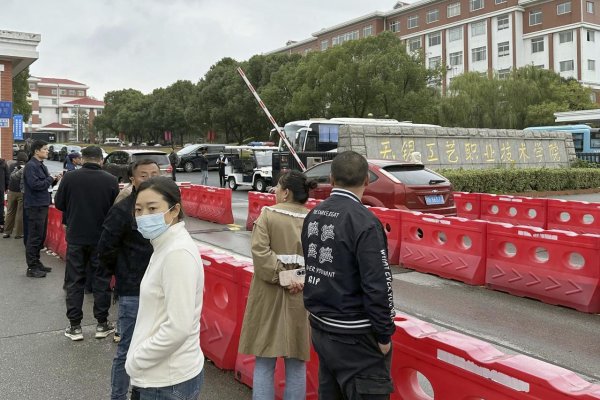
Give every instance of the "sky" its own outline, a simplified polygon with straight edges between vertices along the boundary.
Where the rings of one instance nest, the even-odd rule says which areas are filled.
[[[224,57],[231,57],[239,61],[283,47],[288,40],[303,40],[320,30],[375,11],[387,11],[393,8],[396,0],[251,0],[247,1],[235,0],[1,0],[0,30],[6,30],[41,34],[41,42],[38,47],[39,59],[31,65],[30,72],[35,76],[69,79],[89,85],[88,95],[102,100],[107,91],[131,88],[147,93],[158,87],[165,87],[179,80],[197,81],[217,62]]]

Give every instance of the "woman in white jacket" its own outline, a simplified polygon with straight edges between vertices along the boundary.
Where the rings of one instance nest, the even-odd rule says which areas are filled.
[[[141,284],[138,315],[126,362],[126,370],[131,379],[131,383],[141,400],[184,399],[197,399],[203,382],[203,370],[204,358],[199,344],[200,318],[203,295],[204,277],[201,258],[196,245],[184,226],[180,191],[171,178],[155,177],[141,184],[137,191],[135,210],[137,229],[143,236],[151,241],[154,251]]]

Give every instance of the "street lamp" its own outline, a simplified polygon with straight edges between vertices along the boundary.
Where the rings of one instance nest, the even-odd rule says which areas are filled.
[[[79,109],[80,105],[76,104],[75,103],[74,107],[76,110],[76,142],[79,142],[79,138],[78,134],[79,128]]]

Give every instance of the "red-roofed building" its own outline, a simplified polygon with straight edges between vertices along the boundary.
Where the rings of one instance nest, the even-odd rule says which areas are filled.
[[[81,137],[77,138],[79,133],[73,120],[79,111],[80,117],[85,113],[91,126],[95,117],[103,112],[105,102],[87,97],[88,86],[82,83],[67,79],[30,76],[29,81],[30,100],[32,105],[32,117],[25,128],[26,132],[41,130],[57,130],[57,141],[64,142],[85,139]],[[65,131],[65,127],[71,128]]]

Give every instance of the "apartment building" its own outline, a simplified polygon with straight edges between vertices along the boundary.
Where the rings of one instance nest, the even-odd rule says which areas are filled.
[[[75,138],[76,126],[72,123],[73,117],[84,112],[88,113],[89,123],[92,124],[95,117],[103,112],[105,102],[88,97],[87,92],[90,86],[67,79],[63,79],[31,76],[28,80],[30,97],[32,108],[32,115],[28,124],[23,128],[27,132],[42,130],[56,131],[58,141],[67,141]]]
[[[425,56],[426,65],[431,68],[444,64],[448,73],[441,86],[446,87],[453,78],[467,71],[474,71],[505,76],[512,70],[527,65],[532,65],[554,71],[566,78],[574,78],[593,90],[592,99],[600,103],[600,0],[422,0],[411,4],[398,2],[391,11],[375,12],[314,33],[311,38],[298,42],[290,42],[285,46],[270,53],[284,52],[305,54],[310,51],[324,51],[343,42],[362,38],[388,31],[393,32],[406,43],[407,51],[422,51]]]

